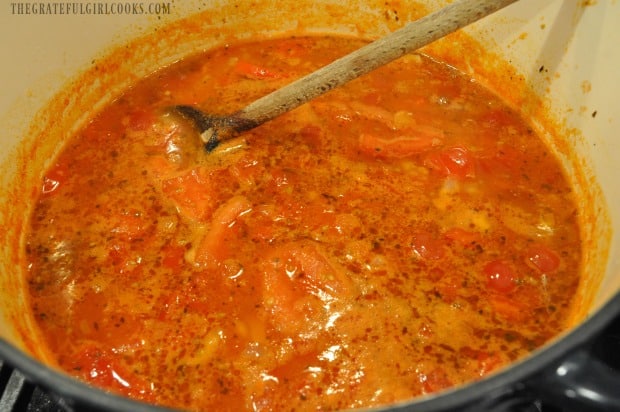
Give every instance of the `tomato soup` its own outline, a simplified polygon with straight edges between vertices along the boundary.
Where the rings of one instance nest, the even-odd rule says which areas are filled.
[[[28,282],[33,314],[57,365],[68,373],[101,388],[152,403],[192,410],[332,410],[389,404],[476,380],[532,352],[563,330],[580,277],[581,249],[576,201],[559,162],[521,115],[471,78],[423,54],[412,54],[235,138],[207,154],[193,126],[170,107],[186,103],[215,114],[232,113],[261,96],[363,45],[360,39],[315,36],[234,43],[181,61],[144,79],[98,113],[68,143],[45,175],[27,236]]]

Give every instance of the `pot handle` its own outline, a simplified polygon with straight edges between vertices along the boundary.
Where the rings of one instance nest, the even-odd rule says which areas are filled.
[[[543,401],[562,408],[562,410],[578,412],[585,411],[620,411],[620,373],[597,358],[586,348],[582,348],[571,355],[554,368],[550,368],[527,383],[530,391]]]

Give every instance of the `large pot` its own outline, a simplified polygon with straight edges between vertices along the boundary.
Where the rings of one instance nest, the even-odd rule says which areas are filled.
[[[98,108],[140,77],[183,56],[234,39],[261,34],[276,35],[290,31],[351,33],[374,38],[424,14],[419,2],[433,10],[448,2],[443,0],[415,2],[297,0],[283,4],[259,4],[243,1],[150,1],[67,4],[61,10],[57,3],[13,3],[0,14],[3,89],[0,98],[1,145],[0,160],[0,235],[3,247],[0,253],[0,357],[25,373],[27,377],[61,396],[70,409],[75,405],[87,405],[89,409],[152,410],[147,406],[98,391],[45,366],[47,357],[26,306],[21,239],[42,172],[67,137],[87,119],[85,108]],[[465,30],[468,35],[453,35],[426,50],[482,80],[531,117],[565,165],[583,206],[584,275],[569,330],[533,355],[481,381],[429,397],[397,405],[393,409],[438,410],[507,410],[529,399],[542,399],[569,410],[620,409],[620,395],[614,391],[620,384],[620,377],[589,354],[588,344],[620,311],[620,179],[616,179],[615,155],[620,153],[620,142],[614,133],[620,126],[616,69],[620,61],[619,39],[620,5],[614,1],[585,2],[580,0],[523,0]]]

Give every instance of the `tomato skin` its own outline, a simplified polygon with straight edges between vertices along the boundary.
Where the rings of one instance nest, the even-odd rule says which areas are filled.
[[[471,245],[476,242],[480,241],[480,235],[477,233],[471,231],[467,231],[458,227],[454,227],[447,230],[444,234],[444,236],[448,241],[457,242],[463,245]]]
[[[452,382],[444,369],[440,367],[437,367],[426,374],[420,375],[420,380],[422,384],[424,393],[429,393],[436,392],[443,389],[453,386],[453,382]]]
[[[69,178],[69,172],[68,168],[66,164],[61,164],[57,163],[50,169],[43,178],[41,189],[41,194],[44,196],[49,196],[55,194],[59,188],[63,186]]]
[[[118,243],[113,245],[110,247],[108,255],[112,264],[115,266],[124,266],[126,262],[129,258],[129,253],[126,246],[123,244]]]
[[[132,240],[138,238],[144,234],[148,228],[148,223],[139,211],[125,211],[111,218],[113,225],[112,232],[124,240]]]
[[[241,195],[237,195],[232,197],[218,207],[213,214],[210,228],[202,238],[196,247],[195,256],[195,262],[203,266],[217,265],[227,258],[231,251],[226,240],[228,236],[233,236],[238,229],[239,225],[234,225],[238,218],[252,210],[252,205],[246,197]]]
[[[171,200],[182,215],[192,220],[203,221],[208,218],[215,209],[213,195],[212,185],[209,174],[199,169],[193,169],[183,175],[177,176],[162,181],[162,189],[166,197]]]
[[[445,254],[444,242],[440,239],[436,239],[429,233],[421,232],[423,233],[418,233],[413,236],[411,242],[411,248],[414,256],[424,260],[440,260]]]
[[[59,180],[55,179],[48,175],[49,176],[45,176],[43,182],[42,186],[41,191],[43,195],[48,195],[52,193],[56,190],[57,190],[60,185],[60,184]]]
[[[281,74],[264,67],[245,61],[239,61],[235,67],[235,72],[247,78],[255,80],[268,79],[276,79],[285,77]]]
[[[143,109],[137,109],[129,113],[127,117],[127,128],[134,130],[146,130],[151,127],[156,120],[156,118],[153,112]]]
[[[319,126],[313,125],[306,125],[300,130],[300,134],[308,144],[312,147],[320,147],[323,143],[323,135],[324,135],[323,131]]]
[[[176,272],[181,270],[185,261],[185,248],[179,246],[175,246],[167,245],[162,251],[163,255],[161,263],[165,267],[171,269]]]
[[[478,373],[480,377],[484,377],[486,375],[499,368],[503,363],[502,359],[500,355],[496,353],[491,353],[480,351],[478,358]]]
[[[480,119],[481,123],[484,127],[495,128],[493,129],[502,128],[511,124],[512,120],[512,116],[507,110],[501,109],[494,109],[486,112]]]
[[[463,277],[456,273],[450,273],[452,274],[445,275],[435,283],[435,291],[440,295],[442,300],[447,303],[453,303],[457,298],[462,290],[463,286]]]
[[[528,307],[521,302],[518,301],[507,295],[497,293],[493,293],[488,299],[493,311],[494,315],[514,323],[519,322],[523,322],[529,314]]]
[[[478,161],[478,167],[481,173],[489,175],[509,175],[517,172],[521,163],[519,159],[523,158],[523,154],[518,149],[508,146],[502,146],[488,151],[480,155]]]
[[[154,395],[150,390],[148,382],[138,376],[127,368],[121,365],[114,354],[100,349],[94,346],[89,346],[76,354],[72,360],[71,364],[74,371],[78,371],[84,380],[98,386],[126,396],[133,397],[144,401],[151,402],[155,400]]]
[[[392,138],[385,138],[367,133],[362,133],[359,137],[358,146],[361,152],[375,157],[384,158],[405,158],[419,153],[429,149],[433,146],[438,138],[434,135],[429,133],[414,133],[410,136],[400,136]]]
[[[468,177],[475,177],[476,172],[475,159],[469,150],[463,147],[457,146],[444,149],[440,151],[434,152],[428,155],[425,160],[425,165],[435,171],[444,176],[448,176],[455,177],[459,179],[464,179]]]
[[[309,241],[287,243],[272,250],[269,258],[265,260],[263,272],[264,296],[263,303],[270,313],[270,317],[274,326],[279,332],[292,336],[299,336],[312,324],[322,323],[326,312],[325,304],[338,299],[345,299],[351,296],[354,287],[345,270],[323,253],[319,245]]]
[[[551,249],[543,245],[534,245],[527,252],[526,259],[526,263],[540,272],[540,273],[547,274],[555,272],[559,269],[561,263],[561,259],[557,253]]]
[[[479,350],[466,346],[459,349],[459,355],[474,360],[477,364],[477,373],[481,378],[499,367],[504,363],[500,355],[496,353],[491,353],[484,350]]]
[[[283,39],[274,51],[278,55],[282,58],[286,58],[301,57],[307,55],[309,51],[308,47],[295,39]]]
[[[487,263],[484,267],[483,272],[487,279],[487,286],[493,291],[504,294],[508,294],[516,289],[516,276],[512,268],[505,262],[501,260],[494,260]]]

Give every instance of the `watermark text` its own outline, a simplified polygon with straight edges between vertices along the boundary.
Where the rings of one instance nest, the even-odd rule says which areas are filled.
[[[9,6],[11,14],[18,15],[124,15],[160,15],[171,14],[171,3],[163,1],[159,2],[155,1],[103,1],[75,2],[68,1],[64,2],[11,2]]]

